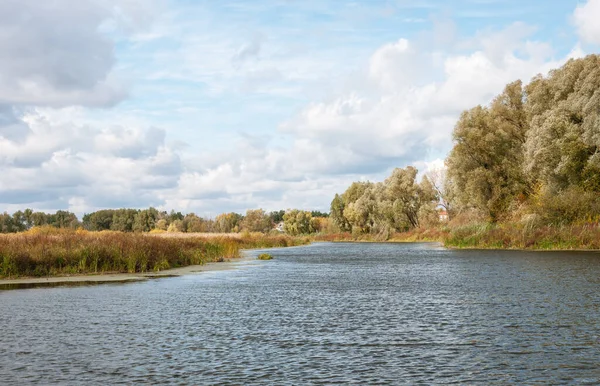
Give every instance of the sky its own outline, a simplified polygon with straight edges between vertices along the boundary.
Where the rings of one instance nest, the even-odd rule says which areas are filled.
[[[396,167],[416,166],[421,172],[440,167],[452,145],[452,130],[462,110],[489,103],[508,83],[520,79],[525,82],[569,60],[600,51],[600,0],[422,0],[343,1],[309,0],[198,1],[192,0],[0,0],[0,212],[29,208],[42,211],[69,210],[79,215],[104,208],[143,208],[151,206],[213,217],[223,212],[262,208],[268,211],[292,208],[327,211],[335,193],[342,193],[352,181],[381,181]]]

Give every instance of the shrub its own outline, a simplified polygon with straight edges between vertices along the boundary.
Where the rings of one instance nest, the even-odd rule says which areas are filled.
[[[269,260],[273,259],[272,255],[271,255],[267,253],[261,253],[263,254],[259,254],[258,257],[259,260]]]

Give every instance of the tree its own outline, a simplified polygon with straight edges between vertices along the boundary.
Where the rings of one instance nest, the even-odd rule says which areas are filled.
[[[134,218],[133,231],[138,232],[148,232],[154,228],[158,217],[158,212],[155,208],[151,207],[148,209],[142,210],[137,213]]]
[[[185,216],[183,220],[183,231],[186,232],[192,233],[207,232],[207,225],[205,220],[193,213],[190,213]]]
[[[348,220],[344,217],[344,213],[345,205],[343,197],[337,194],[336,194],[334,198],[331,203],[330,210],[330,215],[333,222],[342,232],[351,230],[351,226]]]
[[[284,215],[284,231],[289,234],[292,235],[309,234],[317,232],[318,221],[312,217],[311,212],[307,211],[303,211],[296,209],[288,210]]]
[[[184,227],[183,220],[175,220],[169,225],[167,231],[170,232],[182,232],[184,231]]]
[[[391,176],[385,180],[386,192],[387,197],[392,203],[395,211],[399,211],[406,219],[411,227],[419,227],[419,212],[422,206],[429,203],[437,201],[438,197],[433,186],[425,176],[419,185],[416,183],[416,177],[418,172],[416,168],[409,166],[404,169],[398,168],[394,169]]]
[[[511,204],[519,195],[526,197],[531,191],[530,186],[523,172],[523,149],[529,127],[525,119],[524,96],[521,81],[508,84],[503,93],[494,100],[489,108],[478,106],[462,114],[453,132],[455,144],[446,161],[448,169],[448,177],[451,181],[452,195],[458,205],[463,208],[473,207],[483,211],[492,222],[498,221],[508,210]]]
[[[287,211],[281,210],[277,211],[273,211],[269,213],[269,217],[272,223],[275,224],[279,223],[283,221],[284,221],[284,216],[286,212]]]
[[[77,228],[79,225],[79,221],[74,213],[68,211],[58,210],[53,216],[53,221],[49,224],[57,228]]]
[[[243,216],[237,213],[232,212],[228,213],[219,214],[215,219],[215,230],[218,232],[227,233],[234,232],[238,232],[240,227],[241,222],[243,218]]]
[[[265,233],[271,230],[273,225],[269,217],[263,209],[258,209],[254,210],[247,210],[245,218],[241,222],[243,229],[252,232],[261,232]]]
[[[128,232],[133,232],[133,225],[135,220],[135,216],[138,214],[139,210],[133,209],[118,209],[113,212],[112,224],[110,229],[115,231]]]
[[[559,69],[551,71],[549,77],[537,76],[527,87],[527,109],[531,122],[531,130],[526,140],[524,168],[534,183],[543,185],[556,192],[564,190],[572,186],[578,186],[587,191],[600,192],[600,55],[590,55],[582,59],[571,60]]]
[[[447,168],[435,168],[428,171],[425,175],[431,184],[439,200],[438,204],[445,209],[448,214],[449,218],[451,217],[452,208],[451,207],[451,194],[452,188],[450,184],[451,183],[449,179],[447,179]]]
[[[15,232],[19,232],[28,229],[26,223],[25,215],[23,211],[18,211],[13,213],[12,219],[13,227]]]
[[[0,232],[3,233],[10,233],[15,232],[13,216],[12,216],[6,212],[2,213],[0,213]]]
[[[104,210],[100,210],[89,214],[85,214],[82,219],[84,227],[89,230],[94,231],[110,230],[112,226],[115,210],[109,209]]]

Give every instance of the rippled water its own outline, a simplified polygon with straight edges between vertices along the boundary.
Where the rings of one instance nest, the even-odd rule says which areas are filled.
[[[214,272],[128,284],[0,291],[0,384],[48,383],[71,384],[165,383],[198,384],[307,384],[316,383],[397,384],[474,384],[559,384],[600,382],[600,253],[586,253],[490,251],[449,251],[432,244],[348,244],[344,243],[271,250],[276,260],[243,262],[237,270]]]

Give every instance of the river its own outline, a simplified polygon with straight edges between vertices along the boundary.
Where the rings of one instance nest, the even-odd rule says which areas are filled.
[[[386,243],[318,243],[309,246],[269,250],[276,259],[269,261],[244,260],[234,270],[203,273],[134,283],[0,291],[0,385],[37,383],[44,384],[271,384],[508,384],[600,384],[600,253],[448,250],[431,243],[398,244]],[[249,251],[251,257],[262,251]]]

